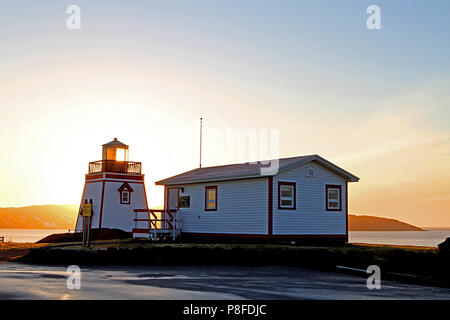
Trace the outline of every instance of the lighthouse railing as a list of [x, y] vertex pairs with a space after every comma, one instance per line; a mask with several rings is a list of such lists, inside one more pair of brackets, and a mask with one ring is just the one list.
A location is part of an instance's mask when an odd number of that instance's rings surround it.
[[141, 162], [124, 161], [108, 160], [98, 160], [100, 161], [89, 162], [89, 174], [95, 173], [108, 172], [116, 173], [137, 174], [141, 174], [141, 169], [142, 165]]

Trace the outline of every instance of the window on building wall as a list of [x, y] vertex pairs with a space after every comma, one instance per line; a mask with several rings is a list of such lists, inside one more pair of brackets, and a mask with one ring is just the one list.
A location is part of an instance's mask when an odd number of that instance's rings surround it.
[[124, 204], [129, 204], [130, 202], [130, 195], [129, 191], [122, 191], [121, 196], [121, 203]]
[[190, 196], [180, 196], [179, 201], [179, 208], [190, 208]]
[[306, 170], [306, 177], [313, 178], [315, 177], [315, 169], [312, 167], [307, 167]]
[[326, 185], [326, 209], [329, 211], [339, 211], [341, 210], [342, 202], [341, 197], [342, 197], [341, 193], [342, 187], [339, 185]]
[[278, 208], [281, 209], [296, 209], [296, 183], [286, 182], [278, 182]]
[[217, 186], [209, 186], [205, 187], [205, 211], [213, 211], [217, 210]]
[[131, 202], [131, 192], [133, 192], [134, 191], [132, 187], [127, 183], [125, 183], [118, 189], [120, 196], [120, 203], [123, 204], [130, 204]]

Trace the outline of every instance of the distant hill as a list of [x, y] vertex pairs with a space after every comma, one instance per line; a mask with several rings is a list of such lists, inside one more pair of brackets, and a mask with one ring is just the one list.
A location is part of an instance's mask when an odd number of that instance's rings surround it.
[[76, 221], [78, 208], [78, 205], [35, 205], [37, 206], [32, 206], [13, 208], [0, 208], [0, 228], [38, 229], [73, 229]]
[[398, 220], [378, 217], [363, 215], [349, 215], [349, 231], [425, 231], [420, 228]]

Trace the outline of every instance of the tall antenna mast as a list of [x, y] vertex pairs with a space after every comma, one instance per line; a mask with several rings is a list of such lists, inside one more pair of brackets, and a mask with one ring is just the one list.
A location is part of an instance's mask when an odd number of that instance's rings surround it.
[[202, 166], [202, 162], [201, 164], [202, 160], [202, 118], [200, 118], [200, 153], [199, 168], [203, 167]]

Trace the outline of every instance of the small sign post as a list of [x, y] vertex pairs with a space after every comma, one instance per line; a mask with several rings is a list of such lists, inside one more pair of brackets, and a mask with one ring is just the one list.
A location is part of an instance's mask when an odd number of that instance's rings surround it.
[[93, 212], [92, 207], [92, 198], [89, 203], [86, 199], [81, 210], [81, 214], [83, 217], [83, 236], [82, 245], [85, 246], [90, 247], [90, 243], [91, 225]]

